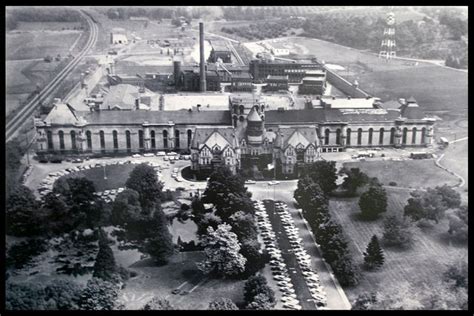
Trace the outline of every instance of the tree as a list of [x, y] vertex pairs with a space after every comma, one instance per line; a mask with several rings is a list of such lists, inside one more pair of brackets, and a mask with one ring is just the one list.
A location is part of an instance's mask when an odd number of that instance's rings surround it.
[[109, 242], [105, 232], [102, 230], [100, 230], [99, 235], [99, 250], [95, 262], [93, 272], [93, 277], [102, 279], [106, 281], [115, 282], [116, 278], [117, 268], [113, 252], [110, 246], [109, 247]]
[[297, 188], [294, 193], [294, 197], [300, 207], [304, 210], [317, 212], [317, 210], [324, 206], [328, 205], [328, 200], [325, 194], [320, 185], [308, 176], [298, 180]]
[[251, 303], [247, 305], [246, 309], [253, 310], [272, 310], [276, 303], [274, 302], [270, 302], [269, 297], [266, 295], [262, 293], [256, 295]]
[[209, 305], [208, 310], [238, 310], [238, 308], [235, 304], [231, 299], [227, 298], [220, 297], [210, 302]]
[[170, 303], [167, 299], [157, 298], [159, 297], [154, 297], [144, 305], [142, 309], [145, 310], [177, 310]]
[[153, 204], [158, 203], [162, 199], [163, 195], [162, 191], [163, 187], [162, 183], [158, 181], [157, 175], [153, 167], [149, 165], [143, 163], [135, 167], [130, 174], [128, 179], [126, 182], [126, 187], [130, 189], [135, 190], [139, 194], [141, 206], [144, 208], [149, 207]]
[[428, 220], [433, 221], [437, 224], [439, 220], [443, 218], [448, 207], [447, 203], [444, 199], [450, 200], [451, 198], [439, 193], [438, 189], [429, 188], [425, 191], [416, 190], [410, 193], [412, 197], [408, 199], [407, 204], [404, 209], [404, 215], [411, 217], [412, 221]]
[[115, 200], [114, 200], [112, 208], [111, 221], [113, 225], [124, 226], [129, 222], [137, 220], [142, 212], [142, 209], [140, 203], [139, 195], [137, 191], [130, 189], [126, 189], [118, 194]]
[[196, 224], [198, 228], [197, 231], [197, 235], [200, 236], [205, 235], [207, 232], [208, 227], [212, 227], [213, 229], [217, 229], [217, 226], [222, 223], [222, 219], [218, 216], [213, 213], [205, 213], [201, 218], [197, 220]]
[[242, 274], [242, 277], [246, 277], [250, 276], [254, 274], [265, 267], [266, 263], [268, 263], [270, 259], [269, 253], [265, 252], [260, 252], [260, 244], [256, 237], [249, 239], [241, 239], [241, 254], [247, 259], [247, 263], [252, 263], [245, 265], [245, 270]]
[[36, 283], [14, 283], [7, 280], [5, 288], [5, 310], [41, 310], [50, 309], [54, 307], [45, 300], [45, 293], [43, 287]]
[[84, 288], [79, 297], [79, 308], [83, 310], [110, 310], [117, 309], [118, 305], [117, 302], [119, 291], [119, 287], [111, 282], [102, 280], [98, 278], [93, 278], [88, 281], [85, 290]]
[[329, 194], [335, 189], [337, 188], [336, 182], [337, 178], [337, 170], [335, 166], [335, 161], [316, 161], [308, 168], [306, 173], [312, 178], [314, 182], [318, 183], [325, 194]]
[[437, 192], [441, 197], [447, 208], [459, 208], [461, 204], [461, 197], [459, 193], [452, 188], [445, 184], [446, 185], [434, 187]]
[[468, 290], [468, 266], [466, 258], [460, 258], [460, 260], [456, 260], [453, 264], [449, 265], [445, 272], [443, 274], [443, 278], [445, 282], [451, 283], [453, 287], [457, 288], [462, 287]]
[[463, 242], [468, 242], [468, 209], [467, 204], [459, 208], [449, 215], [449, 228], [448, 233], [458, 241]]
[[393, 215], [387, 216], [384, 221], [384, 231], [382, 240], [386, 246], [393, 246], [397, 247], [406, 248], [410, 246], [412, 242], [413, 234], [413, 228], [411, 222], [404, 217]]
[[208, 228], [207, 234], [201, 239], [201, 243], [205, 248], [206, 259], [202, 262], [198, 263], [198, 268], [205, 273], [218, 275], [223, 277], [235, 275], [243, 272], [247, 261], [239, 252], [241, 247], [236, 235], [236, 234], [231, 231], [231, 226], [225, 223], [218, 226], [216, 231], [211, 227]]
[[348, 194], [348, 195], [353, 196], [356, 194], [358, 188], [368, 183], [369, 181], [369, 177], [363, 172], [361, 172], [359, 168], [351, 168], [348, 170], [344, 168], [340, 171], [346, 174], [347, 176], [342, 184], [342, 188], [346, 190]]
[[337, 279], [342, 286], [353, 286], [357, 285], [359, 281], [360, 275], [359, 271], [351, 259], [349, 250], [346, 248], [341, 250], [340, 254], [337, 257], [331, 264], [331, 266]]
[[54, 309], [61, 310], [75, 310], [79, 309], [78, 302], [78, 298], [82, 289], [78, 284], [72, 281], [58, 279], [50, 282], [45, 288], [45, 300], [53, 304], [54, 302]]
[[60, 195], [50, 192], [44, 196], [43, 200], [42, 211], [46, 218], [45, 223], [45, 229], [46, 231], [56, 235], [68, 232], [75, 228], [76, 215], [70, 213], [70, 208], [67, 204], [65, 200], [64, 196]]
[[229, 218], [228, 222], [231, 226], [234, 233], [238, 236], [239, 240], [248, 239], [252, 239], [257, 238], [257, 229], [254, 216], [251, 214], [245, 213], [241, 211], [238, 211]]
[[23, 236], [27, 237], [31, 236], [35, 236], [42, 233], [42, 228], [43, 216], [38, 210], [39, 204], [30, 189], [26, 186], [20, 185], [8, 196], [6, 208], [6, 232], [11, 235], [18, 236]]
[[275, 298], [273, 290], [268, 286], [267, 281], [265, 277], [259, 274], [252, 276], [245, 282], [244, 288], [244, 298], [246, 305], [251, 304], [255, 299], [257, 295], [262, 295], [266, 297], [269, 303], [275, 303]]
[[168, 259], [174, 252], [174, 245], [172, 241], [172, 237], [167, 226], [167, 219], [165, 213], [160, 209], [158, 209], [153, 213], [152, 224], [154, 227], [154, 232], [150, 234], [150, 238], [145, 242], [144, 251], [152, 256], [156, 263], [160, 265], [168, 264]]
[[378, 239], [376, 235], [373, 235], [368, 245], [365, 253], [364, 254], [364, 263], [367, 269], [371, 270], [376, 269], [382, 266], [384, 262], [384, 256], [383, 251], [380, 246], [379, 243]]
[[370, 187], [367, 191], [362, 194], [359, 200], [359, 204], [361, 211], [361, 215], [364, 219], [371, 220], [378, 218], [379, 214], [385, 212], [387, 207], [387, 197], [385, 189], [379, 185], [375, 185]]

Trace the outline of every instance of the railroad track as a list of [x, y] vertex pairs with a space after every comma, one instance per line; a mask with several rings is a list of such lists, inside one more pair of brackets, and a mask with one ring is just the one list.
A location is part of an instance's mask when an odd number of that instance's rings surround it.
[[49, 97], [62, 82], [75, 68], [86, 54], [96, 43], [98, 36], [98, 27], [94, 20], [86, 13], [80, 10], [89, 25], [90, 31], [90, 36], [83, 50], [74, 57], [72, 61], [63, 68], [56, 77], [43, 88], [38, 95], [37, 95], [18, 112], [6, 123], [6, 141], [9, 141], [32, 115], [36, 109], [39, 103]]

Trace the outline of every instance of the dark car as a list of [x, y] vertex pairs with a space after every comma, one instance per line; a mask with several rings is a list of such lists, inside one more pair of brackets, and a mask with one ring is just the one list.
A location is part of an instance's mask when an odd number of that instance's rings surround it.
[[62, 163], [63, 157], [58, 155], [54, 155], [50, 158], [50, 162], [53, 163]]
[[49, 160], [48, 160], [47, 156], [41, 155], [43, 156], [38, 156], [38, 161], [41, 163], [48, 163]]

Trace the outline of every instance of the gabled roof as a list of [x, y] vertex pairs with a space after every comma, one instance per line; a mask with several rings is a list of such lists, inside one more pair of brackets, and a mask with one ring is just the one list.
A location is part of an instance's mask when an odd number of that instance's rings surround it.
[[197, 128], [194, 134], [192, 142], [191, 147], [197, 149], [201, 149], [205, 146], [211, 149], [217, 144], [222, 150], [227, 147], [225, 146], [230, 146], [234, 148], [238, 148], [238, 142], [236, 136], [234, 138], [235, 132], [233, 127], [227, 127], [223, 126], [221, 127], [207, 127]]
[[75, 124], [79, 122], [78, 116], [77, 116], [73, 107], [67, 104], [63, 103], [57, 103], [50, 112], [47, 116], [44, 121], [48, 124], [69, 124], [67, 125]]
[[276, 138], [274, 142], [275, 146], [284, 149], [291, 145], [291, 146], [296, 147], [300, 144], [307, 148], [311, 144], [315, 145], [316, 147], [319, 146], [319, 139], [318, 139], [315, 126], [309, 126], [305, 127], [280, 127], [276, 134], [277, 134]]
[[115, 106], [119, 106], [123, 110], [131, 110], [135, 108], [135, 99], [139, 97], [138, 87], [133, 85], [127, 84], [120, 84], [118, 85], [110, 86], [109, 91], [104, 97], [103, 103], [101, 104], [100, 108], [104, 110], [108, 109], [108, 107], [112, 108]]

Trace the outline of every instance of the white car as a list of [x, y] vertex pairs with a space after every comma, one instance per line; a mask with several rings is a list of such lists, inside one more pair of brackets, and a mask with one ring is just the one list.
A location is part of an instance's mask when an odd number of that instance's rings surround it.
[[166, 156], [166, 153], [162, 151], [160, 151], [156, 153], [156, 156]]
[[146, 153], [142, 156], [147, 157], [151, 157], [156, 156], [152, 153]]
[[172, 151], [166, 154], [168, 156], [174, 156], [179, 155], [175, 152]]
[[169, 159], [169, 157], [168, 156], [164, 156], [163, 159], [164, 161], [168, 161]]
[[267, 183], [269, 184], [268, 185], [272, 186], [270, 185], [276, 185], [280, 183], [277, 181], [271, 181]]
[[247, 180], [246, 179], [245, 184], [256, 184], [256, 181], [252, 180]]
[[136, 154], [132, 155], [132, 158], [138, 158], [143, 157], [139, 154]]

